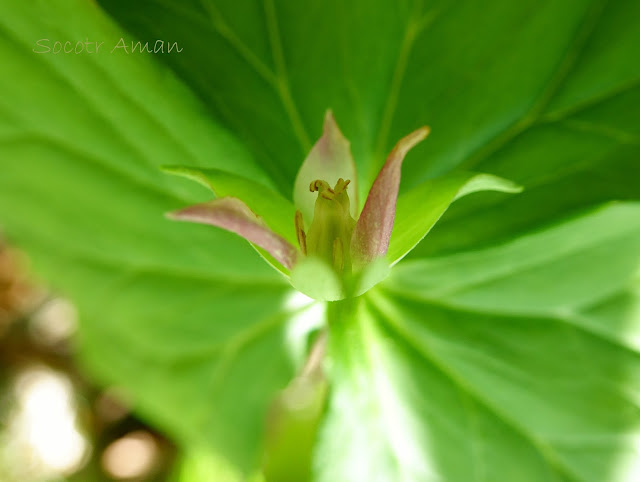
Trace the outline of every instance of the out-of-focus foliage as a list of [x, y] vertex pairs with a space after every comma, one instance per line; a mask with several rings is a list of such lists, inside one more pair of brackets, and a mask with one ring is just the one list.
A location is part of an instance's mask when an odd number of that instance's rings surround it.
[[[330, 400], [316, 447], [316, 480], [388, 480], [634, 481], [638, 475], [639, 311], [640, 224], [640, 65], [637, 61], [639, 3], [632, 0], [596, 1], [319, 1], [100, 1], [61, 0], [28, 3], [11, 0], [0, 5], [0, 227], [33, 258], [35, 271], [80, 306], [79, 346], [85, 363], [100, 380], [126, 387], [135, 397], [136, 409], [184, 446], [218, 453], [247, 473], [260, 463], [264, 416], [274, 395], [292, 378], [304, 355], [304, 335], [321, 311], [302, 299], [241, 240], [209, 227], [169, 223], [163, 212], [210, 198], [206, 190], [161, 173], [159, 165], [178, 164], [220, 169], [248, 176], [291, 197], [295, 172], [320, 130], [324, 111], [331, 106], [355, 152], [362, 200], [394, 141], [422, 124], [431, 125], [431, 137], [407, 157], [403, 170], [403, 191], [435, 176], [471, 169], [510, 179], [526, 188], [521, 194], [476, 194], [457, 202], [413, 252], [393, 269], [391, 277], [353, 306], [344, 306], [331, 330], [328, 366]], [[98, 54], [35, 54], [37, 39], [106, 42]], [[183, 51], [156, 55], [110, 51], [120, 39], [177, 42]], [[185, 464], [194, 473], [210, 459], [205, 455]]]

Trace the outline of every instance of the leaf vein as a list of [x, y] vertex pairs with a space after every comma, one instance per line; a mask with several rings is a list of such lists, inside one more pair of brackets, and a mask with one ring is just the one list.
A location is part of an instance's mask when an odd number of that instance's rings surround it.
[[310, 150], [312, 145], [309, 136], [303, 123], [297, 106], [291, 92], [290, 82], [285, 60], [282, 41], [278, 24], [276, 9], [273, 0], [263, 0], [267, 30], [269, 33], [269, 41], [276, 68], [277, 76], [276, 89], [293, 129], [302, 149], [305, 154]]
[[553, 447], [530, 432], [524, 427], [476, 390], [460, 375], [444, 361], [438, 358], [430, 347], [419, 341], [408, 332], [406, 328], [396, 321], [393, 316], [387, 313], [378, 300], [370, 299], [373, 303], [388, 327], [393, 331], [410, 347], [422, 356], [424, 360], [432, 365], [448, 378], [453, 384], [494, 415], [531, 445], [539, 454], [553, 473], [564, 476], [568, 479], [583, 482], [581, 478], [569, 467], [562, 461], [554, 451]]
[[609, 0], [600, 0], [591, 3], [591, 9], [585, 16], [567, 50], [543, 90], [524, 114], [470, 155], [457, 167], [461, 169], [468, 170], [480, 164], [505, 147], [513, 140], [535, 125], [540, 119], [545, 108], [568, 79], [576, 63], [584, 52], [588, 41], [595, 31], [598, 25], [599, 15]]

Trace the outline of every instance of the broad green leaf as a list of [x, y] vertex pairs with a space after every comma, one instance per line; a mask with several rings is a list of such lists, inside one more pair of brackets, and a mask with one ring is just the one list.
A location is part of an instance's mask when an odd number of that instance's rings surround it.
[[[638, 294], [628, 217], [612, 215], [593, 226], [613, 234], [614, 246], [579, 244], [598, 261], [567, 255], [541, 265], [533, 278], [519, 272], [502, 285], [514, 300], [489, 291], [441, 300], [427, 281], [459, 274], [483, 277], [463, 264], [475, 250], [502, 260], [504, 270], [516, 256], [498, 256], [500, 248], [513, 248], [522, 260], [539, 255], [539, 244], [519, 241], [564, 224], [581, 229], [572, 219], [610, 200], [640, 198], [640, 65], [637, 61], [639, 3], [633, 0], [503, 1], [294, 1], [166, 0], [101, 0], [101, 4], [137, 39], [178, 41], [183, 52], [155, 56], [112, 53], [73, 55], [36, 54], [32, 50], [37, 39], [94, 39], [113, 46], [124, 34], [91, 2], [72, 0], [21, 3], [16, 0], [0, 5], [0, 163], [0, 225], [7, 236], [31, 255], [37, 274], [79, 304], [82, 317], [80, 344], [84, 357], [103, 382], [124, 385], [137, 401], [137, 410], [185, 446], [207, 446], [245, 469], [259, 460], [261, 410], [293, 374], [304, 352], [293, 362], [284, 341], [301, 330], [290, 328], [291, 310], [282, 307], [290, 289], [247, 247], [232, 236], [204, 227], [173, 224], [161, 218], [161, 213], [210, 199], [209, 194], [160, 173], [158, 166], [177, 163], [239, 174], [290, 195], [297, 170], [321, 131], [322, 114], [332, 107], [351, 146], [358, 169], [360, 199], [364, 199], [391, 146], [406, 133], [427, 123], [433, 130], [429, 140], [406, 157], [401, 193], [437, 176], [468, 170], [491, 173], [527, 187], [521, 195], [483, 193], [458, 201], [409, 256], [436, 262], [423, 284], [409, 275], [415, 293], [399, 293], [400, 278], [370, 292], [345, 336], [335, 335], [335, 401], [319, 447], [332, 461], [318, 466], [320, 479], [337, 480], [366, 469], [372, 480], [406, 480], [432, 473], [447, 481], [505, 480], [633, 480], [637, 465], [637, 399]], [[232, 334], [251, 340], [229, 366], [229, 391], [213, 386], [211, 371], [221, 361], [206, 351]], [[566, 288], [571, 274], [553, 268], [565, 266], [585, 292]], [[491, 257], [473, 262], [491, 271]], [[541, 287], [541, 308], [529, 286]], [[266, 331], [252, 339], [254, 322]], [[272, 328], [263, 316], [283, 319]]]
[[268, 180], [244, 147], [206, 115], [198, 101], [170, 73], [147, 57], [112, 53], [77, 55], [37, 54], [31, 51], [37, 38], [103, 40], [106, 46], [125, 36], [92, 2], [67, 0], [35, 3], [5, 2], [0, 5], [0, 62], [2, 66], [0, 106], [0, 223], [4, 235], [31, 256], [34, 272], [54, 290], [70, 298], [80, 309], [79, 349], [86, 366], [102, 383], [119, 385], [129, 393], [137, 411], [182, 444], [206, 445], [245, 470], [259, 463], [263, 417], [274, 394], [288, 383], [300, 361], [289, 347], [293, 334], [305, 338], [290, 322], [300, 310], [287, 305], [292, 289], [245, 243], [230, 234], [208, 227], [173, 223], [163, 218], [164, 212], [211, 198], [202, 188], [168, 177], [158, 167], [178, 161], [245, 174], [268, 185]]
[[395, 221], [393, 227], [387, 257], [392, 264], [396, 263], [415, 247], [427, 234], [454, 201], [464, 196], [475, 192], [491, 190], [512, 193], [518, 193], [523, 189], [509, 181], [495, 176], [462, 172], [426, 181], [400, 196], [397, 202]]
[[[145, 1], [103, 0], [100, 3], [140, 39], [168, 38], [180, 42], [184, 50], [180, 55], [164, 55], [159, 60], [168, 63], [207, 104], [209, 111], [244, 140], [284, 193], [289, 193], [301, 160], [320, 135], [323, 113], [331, 106], [347, 139], [350, 139], [360, 178], [360, 199], [364, 198], [394, 142], [421, 125], [433, 127], [429, 141], [410, 154], [404, 166], [404, 190], [456, 168], [492, 173], [526, 186], [529, 191], [519, 200], [518, 209], [508, 207], [509, 200], [494, 209], [514, 213], [507, 224], [494, 221], [482, 231], [484, 206], [466, 205], [475, 211], [454, 226], [460, 232], [473, 220], [474, 238], [489, 241], [612, 198], [640, 194], [624, 172], [633, 168], [638, 175], [640, 105], [640, 64], [635, 60], [640, 31], [634, 18], [640, 15], [640, 4], [633, 0], [616, 1], [570, 0], [565, 2], [526, 0], [518, 2], [497, 1], [481, 5], [473, 1], [356, 0], [345, 2], [246, 1], [241, 13], [232, 0]], [[454, 239], [438, 244], [438, 250], [470, 239], [457, 233]], [[604, 180], [585, 189], [575, 188], [590, 179]], [[449, 229], [438, 236], [451, 238]]]
[[[309, 323], [314, 315], [308, 303], [300, 304], [291, 297], [289, 286], [246, 282], [235, 282], [227, 278], [195, 277], [189, 275], [140, 271], [116, 276], [96, 299], [91, 310], [82, 305], [87, 327], [80, 332], [84, 363], [108, 382], [117, 384], [133, 395], [136, 410], [186, 446], [192, 443], [215, 450], [242, 470], [257, 466], [261, 458], [260, 445], [263, 437], [264, 419], [273, 396], [289, 382], [299, 364], [293, 345], [300, 329], [299, 322]], [[251, 299], [247, 299], [246, 292], [252, 292]]]
[[[330, 407], [317, 457], [318, 480], [413, 481], [417, 480], [602, 481], [635, 481], [640, 467], [637, 444], [640, 424], [637, 415], [640, 360], [638, 349], [638, 277], [640, 265], [640, 205], [614, 206], [576, 221], [584, 226], [562, 226], [504, 248], [504, 259], [478, 254], [468, 253], [478, 261], [464, 264], [466, 271], [432, 266], [434, 290], [449, 284], [464, 285], [470, 298], [494, 300], [494, 304], [465, 304], [443, 296], [428, 297], [410, 287], [412, 281], [420, 285], [428, 270], [417, 276], [409, 267], [368, 293], [354, 309], [338, 314], [331, 326], [330, 376], [334, 382]], [[554, 294], [531, 284], [534, 269], [539, 280], [558, 280], [552, 285], [563, 291], [568, 304], [558, 309]], [[608, 217], [608, 226], [631, 224], [596, 241], [585, 241], [580, 228], [595, 234]], [[499, 271], [502, 283], [478, 284], [474, 276], [490, 277]], [[627, 259], [625, 267], [598, 263], [598, 256], [609, 258]], [[595, 261], [592, 265], [570, 266], [575, 256]], [[518, 249], [523, 244], [532, 245], [525, 251], [532, 258], [522, 261]], [[585, 290], [595, 305], [586, 307], [580, 290]], [[397, 280], [405, 278], [405, 286], [400, 290]]]
[[192, 180], [208, 188], [218, 197], [232, 196], [240, 199], [255, 213], [262, 218], [271, 229], [292, 243], [297, 243], [294, 225], [295, 210], [292, 203], [273, 190], [248, 178], [215, 169], [200, 169], [184, 166], [164, 166], [163, 171]]
[[546, 230], [530, 234], [498, 246], [453, 255], [406, 262], [394, 269], [388, 283], [389, 289], [425, 300], [437, 301], [466, 309], [477, 309], [494, 313], [561, 314], [608, 298], [628, 283], [640, 265], [640, 204], [614, 204]]
[[[434, 228], [427, 240], [411, 253], [411, 257], [449, 253], [502, 242], [534, 229], [542, 229], [551, 224], [560, 222], [569, 215], [576, 215], [609, 200], [640, 200], [640, 164], [637, 160], [640, 155], [640, 143], [623, 142], [610, 136], [568, 128], [564, 123], [550, 123], [532, 129], [486, 161], [473, 166], [474, 170], [494, 173], [527, 187], [520, 196], [481, 194], [457, 202]], [[622, 106], [640, 105], [640, 89], [635, 95], [621, 94], [611, 101], [623, 118], [630, 111]], [[601, 109], [593, 108], [586, 111], [597, 111]], [[640, 125], [639, 116], [635, 124]]]
[[360, 311], [357, 326], [337, 326], [335, 331], [344, 330], [344, 334], [333, 333], [336, 353], [333, 399], [317, 461], [318, 480], [360, 480], [383, 481], [447, 480], [574, 481], [635, 481], [638, 475], [637, 428], [638, 353], [593, 334], [576, 323], [558, 318], [512, 317], [440, 307], [424, 302], [379, 295]]

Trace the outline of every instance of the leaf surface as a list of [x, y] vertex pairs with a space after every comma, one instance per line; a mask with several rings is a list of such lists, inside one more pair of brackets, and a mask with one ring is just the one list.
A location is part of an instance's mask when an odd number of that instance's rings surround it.
[[395, 217], [387, 257], [392, 264], [396, 263], [412, 250], [428, 233], [455, 200], [478, 191], [499, 191], [511, 193], [518, 193], [523, 189], [510, 181], [489, 175], [459, 172], [454, 174], [426, 181], [400, 196], [397, 202]]
[[[245, 243], [233, 235], [209, 227], [170, 222], [162, 213], [212, 198], [202, 187], [167, 176], [159, 167], [178, 161], [248, 175], [265, 186], [271, 184], [245, 147], [207, 116], [199, 102], [172, 74], [146, 56], [132, 57], [120, 52], [79, 55], [37, 54], [31, 51], [37, 39], [97, 39], [113, 46], [124, 34], [92, 3], [79, 0], [34, 3], [6, 2], [0, 6], [0, 62], [3, 66], [0, 102], [0, 224], [6, 237], [29, 254], [35, 274], [60, 294], [71, 299], [78, 306], [81, 320], [78, 344], [86, 368], [104, 385], [116, 385], [129, 394], [136, 411], [183, 443], [215, 449], [243, 470], [258, 465], [264, 414], [274, 394], [286, 385], [302, 359], [296, 344], [304, 343], [304, 333], [292, 322], [308, 301], [291, 303], [291, 288]], [[260, 381], [252, 380], [260, 366]]]
[[[400, 196], [424, 182], [470, 170], [501, 176], [527, 188], [522, 194], [480, 193], [457, 201], [383, 284], [369, 292], [351, 323], [333, 334], [333, 403], [319, 446], [319, 480], [381, 480], [525, 480], [634, 481], [638, 472], [637, 353], [639, 336], [636, 226], [631, 205], [598, 210], [612, 201], [640, 199], [640, 65], [637, 61], [639, 3], [633, 0], [505, 1], [277, 1], [185, 0], [104, 0], [99, 2], [130, 34], [122, 33], [93, 2], [57, 0], [49, 2], [4, 2], [0, 7], [0, 163], [0, 225], [7, 238], [28, 252], [38, 275], [79, 305], [82, 320], [79, 345], [85, 361], [105, 384], [119, 384], [131, 392], [137, 411], [185, 445], [219, 452], [245, 471], [258, 463], [263, 411], [274, 393], [289, 381], [304, 354], [303, 342], [290, 349], [291, 332], [300, 334], [289, 288], [248, 246], [225, 232], [166, 221], [161, 213], [211, 199], [207, 191], [159, 172], [160, 165], [182, 164], [245, 176], [289, 198], [299, 166], [321, 133], [323, 113], [331, 107], [351, 145], [358, 171], [359, 198], [364, 199], [395, 141], [423, 124], [432, 126], [431, 138], [406, 156]], [[35, 54], [37, 39], [85, 40], [106, 42], [100, 55]], [[110, 52], [109, 47], [132, 36], [143, 41], [177, 41], [183, 52], [154, 56]]]
[[[637, 453], [637, 400], [639, 355], [637, 306], [640, 259], [640, 205], [613, 206], [576, 221], [586, 231], [597, 232], [599, 223], [622, 215], [629, 227], [593, 240], [585, 240], [578, 226], [565, 225], [513, 243], [492, 259], [490, 253], [472, 252], [467, 255], [485, 263], [464, 262], [454, 268], [425, 267], [418, 276], [411, 263], [366, 295], [358, 306], [332, 323], [330, 373], [335, 384], [317, 458], [318, 480], [415, 480], [634, 481], [639, 467]], [[628, 261], [612, 267], [604, 263], [582, 264], [583, 270], [569, 268], [574, 256], [595, 260], [604, 254]], [[463, 302], [443, 294], [429, 296], [427, 287], [445, 292], [454, 285], [478, 303]], [[533, 270], [539, 280], [555, 279], [561, 295], [531, 285]], [[480, 273], [500, 279], [500, 283], [477, 283]], [[518, 251], [522, 244], [528, 244], [525, 260]]]

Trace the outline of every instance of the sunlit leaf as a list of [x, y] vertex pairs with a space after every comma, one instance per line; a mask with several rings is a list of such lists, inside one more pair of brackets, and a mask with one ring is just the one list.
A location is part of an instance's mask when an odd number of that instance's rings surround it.
[[[329, 411], [316, 462], [318, 480], [424, 480], [603, 481], [634, 481], [640, 468], [637, 452], [637, 392], [640, 387], [639, 329], [637, 272], [640, 267], [640, 204], [615, 206], [539, 234], [517, 240], [500, 250], [467, 253], [420, 266], [410, 264], [368, 294], [351, 310], [341, 313], [331, 326], [330, 376], [334, 381]], [[615, 226], [616, 230], [601, 233], [603, 226]], [[603, 261], [616, 258], [613, 266]]]
[[292, 203], [283, 197], [277, 192], [251, 179], [215, 169], [200, 169], [183, 166], [164, 166], [163, 171], [192, 180], [211, 190], [217, 197], [224, 197], [229, 196], [241, 199], [251, 210], [264, 220], [271, 229], [292, 243], [297, 243], [294, 225], [295, 209]]
[[[292, 379], [304, 353], [290, 349], [293, 333], [303, 341], [313, 310], [239, 238], [211, 227], [172, 223], [161, 217], [164, 212], [211, 200], [211, 192], [162, 173], [159, 166], [181, 164], [233, 173], [277, 190], [288, 200], [300, 165], [322, 133], [323, 113], [332, 108], [357, 164], [359, 198], [364, 200], [395, 141], [425, 124], [434, 129], [428, 141], [416, 147], [403, 166], [400, 196], [423, 183], [470, 170], [492, 174], [526, 187], [521, 194], [480, 193], [458, 200], [385, 281], [366, 293], [345, 324], [334, 323], [331, 335], [331, 403], [317, 449], [316, 480], [383, 481], [443, 480], [636, 482], [638, 470], [638, 351], [640, 336], [636, 230], [632, 205], [610, 206], [612, 200], [640, 200], [640, 64], [637, 60], [639, 1], [536, 0], [483, 2], [360, 0], [337, 2], [194, 0], [102, 0], [98, 3], [130, 33], [125, 34], [92, 2], [73, 0], [0, 3], [0, 160], [0, 226], [5, 237], [28, 253], [38, 276], [79, 305], [81, 321], [78, 344], [85, 367], [103, 383], [127, 389], [138, 413], [181, 445], [218, 453], [245, 474], [259, 465], [264, 414], [273, 396]], [[37, 54], [34, 45], [42, 39], [105, 41], [100, 54]], [[120, 38], [178, 42], [182, 52], [154, 56], [110, 51]], [[426, 215], [395, 249], [397, 260], [425, 234], [432, 222]]]
[[488, 190], [515, 193], [521, 191], [520, 187], [509, 181], [495, 176], [462, 172], [426, 181], [400, 196], [397, 202], [395, 217], [387, 257], [394, 265], [416, 246], [427, 234], [454, 201], [464, 196], [475, 192]]

